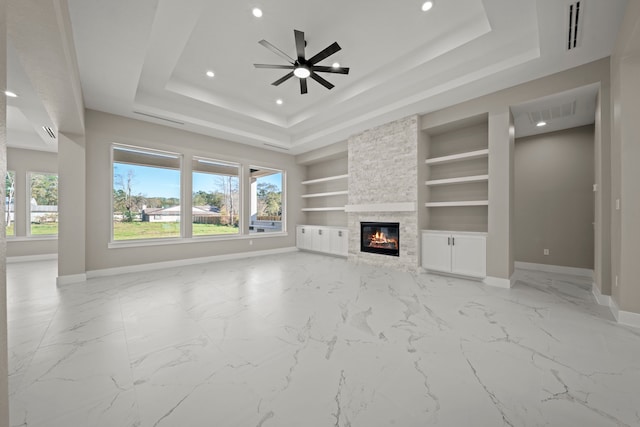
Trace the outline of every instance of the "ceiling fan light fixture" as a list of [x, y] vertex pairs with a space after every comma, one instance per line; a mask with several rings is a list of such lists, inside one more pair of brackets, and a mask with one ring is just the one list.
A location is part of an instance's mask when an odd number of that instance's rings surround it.
[[434, 2], [430, 0], [428, 1], [426, 1], [423, 3], [421, 8], [423, 12], [426, 12], [432, 9], [434, 5]]
[[338, 62], [334, 62], [332, 65], [332, 68], [340, 68], [340, 64]]
[[299, 67], [295, 68], [293, 72], [295, 76], [301, 79], [305, 79], [309, 77], [311, 73], [308, 67], [304, 66], [297, 66]]

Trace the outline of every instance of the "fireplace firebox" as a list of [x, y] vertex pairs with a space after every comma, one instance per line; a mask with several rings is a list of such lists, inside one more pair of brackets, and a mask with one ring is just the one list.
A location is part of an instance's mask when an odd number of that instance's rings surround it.
[[361, 252], [366, 252], [394, 256], [399, 256], [400, 242], [399, 223], [381, 222], [361, 222]]

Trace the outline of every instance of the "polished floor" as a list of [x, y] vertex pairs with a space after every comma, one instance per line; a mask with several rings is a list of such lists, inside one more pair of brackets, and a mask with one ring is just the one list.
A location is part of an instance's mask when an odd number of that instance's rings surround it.
[[56, 262], [21, 263], [8, 265], [11, 426], [39, 427], [218, 426], [278, 427], [475, 426], [640, 426], [640, 331], [616, 325], [607, 309], [596, 304], [586, 280], [575, 277], [521, 271], [512, 290], [495, 289], [475, 282], [432, 275], [402, 273], [379, 268], [353, 265], [342, 259], [304, 253], [216, 263], [90, 280], [86, 283], [55, 288]]

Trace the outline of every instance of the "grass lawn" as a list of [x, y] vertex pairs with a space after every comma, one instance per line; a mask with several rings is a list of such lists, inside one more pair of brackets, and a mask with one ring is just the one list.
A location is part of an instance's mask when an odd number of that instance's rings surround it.
[[[145, 238], [157, 238], [180, 237], [180, 223], [144, 222], [114, 222], [114, 240], [129, 240]], [[216, 235], [223, 234], [238, 234], [238, 228], [229, 226], [208, 224], [192, 224], [194, 236]]]
[[58, 235], [58, 222], [55, 223], [31, 224], [31, 230], [30, 234], [33, 236], [40, 235]]

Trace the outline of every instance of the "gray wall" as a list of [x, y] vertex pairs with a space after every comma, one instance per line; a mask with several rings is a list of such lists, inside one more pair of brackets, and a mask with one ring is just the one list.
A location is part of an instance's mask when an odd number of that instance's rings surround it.
[[[86, 186], [87, 192], [86, 267], [88, 271], [142, 264], [261, 250], [295, 247], [295, 225], [302, 220], [300, 183], [304, 176], [304, 167], [296, 164], [294, 156], [213, 138], [177, 129], [94, 111], [86, 110]], [[244, 183], [248, 186], [249, 165], [282, 169], [286, 170], [286, 210], [287, 236], [261, 237], [251, 236], [251, 244], [249, 238], [218, 241], [190, 241], [179, 244], [109, 248], [111, 214], [110, 205], [112, 187], [111, 178], [110, 148], [112, 143], [118, 143], [182, 153], [187, 160], [192, 156], [199, 156], [242, 163], [244, 170]], [[190, 161], [185, 161], [185, 180], [190, 181]], [[249, 190], [245, 187], [244, 210], [249, 208]], [[188, 207], [191, 203], [191, 194], [184, 194], [183, 203]], [[248, 223], [243, 226], [248, 231]]]
[[[612, 238], [612, 298], [621, 310], [640, 313], [640, 262], [638, 262], [640, 251], [640, 169], [637, 164], [640, 157], [640, 144], [637, 139], [640, 134], [640, 83], [638, 79], [640, 72], [640, 2], [629, 2], [614, 53], [611, 58], [612, 114], [613, 118], [611, 148], [612, 193], [611, 202]], [[615, 200], [620, 200], [620, 210], [616, 209]], [[616, 286], [616, 276], [619, 280]]]
[[16, 185], [14, 206], [15, 210], [15, 237], [7, 238], [7, 256], [11, 257], [50, 254], [55, 254], [58, 250], [58, 243], [57, 238], [47, 237], [40, 238], [26, 237], [29, 225], [27, 207], [29, 201], [27, 177], [28, 172], [58, 173], [58, 157], [56, 153], [12, 148], [7, 148], [7, 170], [16, 172]]
[[[590, 269], [594, 268], [594, 193], [592, 187], [594, 183], [594, 126], [590, 125], [567, 130], [516, 139], [515, 150], [515, 261]], [[550, 250], [548, 256], [542, 255], [545, 248]]]

